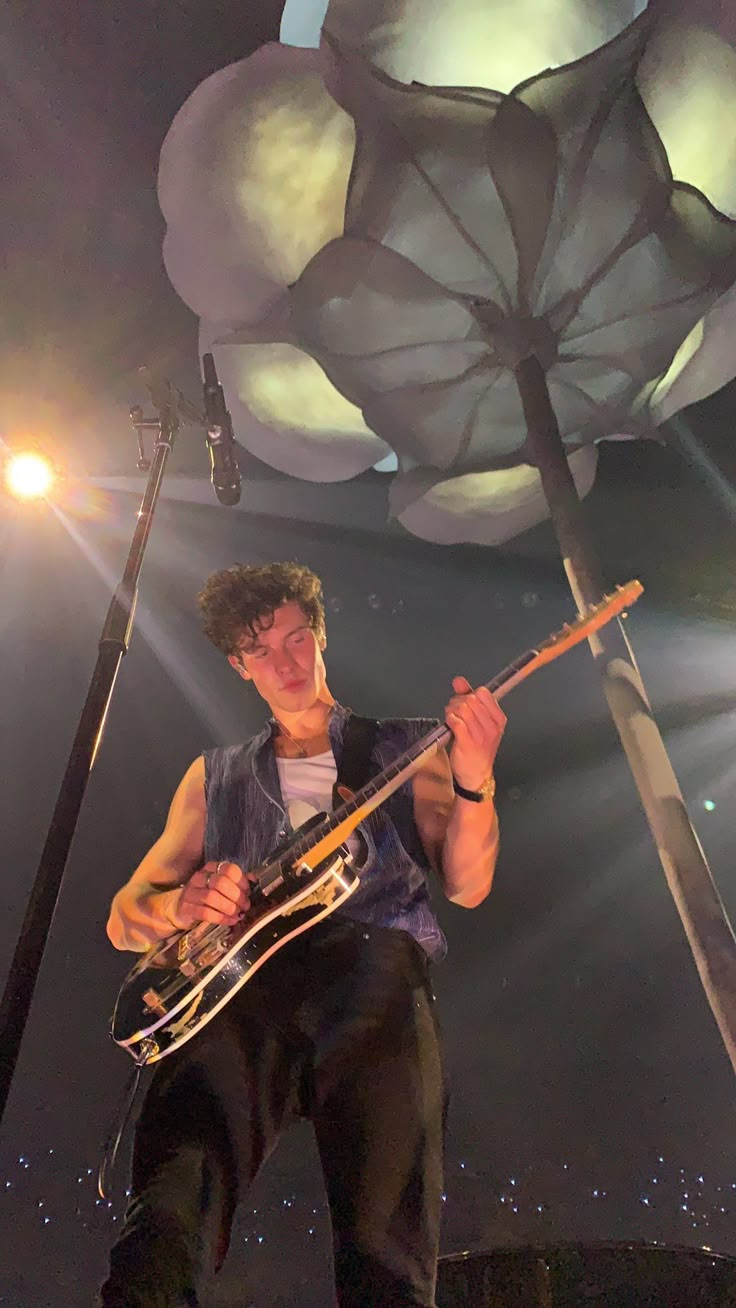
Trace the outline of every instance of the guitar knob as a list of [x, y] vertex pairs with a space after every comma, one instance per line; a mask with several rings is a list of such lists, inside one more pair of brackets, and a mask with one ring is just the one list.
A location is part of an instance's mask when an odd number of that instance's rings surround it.
[[147, 1063], [159, 1053], [159, 1046], [156, 1040], [149, 1036], [144, 1038], [140, 1043], [138, 1047], [138, 1055], [136, 1062], [142, 1066]]

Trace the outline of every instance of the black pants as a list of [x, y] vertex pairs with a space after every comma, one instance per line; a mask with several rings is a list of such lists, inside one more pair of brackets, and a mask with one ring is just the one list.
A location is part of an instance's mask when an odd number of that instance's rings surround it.
[[121, 1235], [111, 1253], [110, 1274], [100, 1294], [103, 1308], [176, 1308], [198, 1304], [199, 1289], [224, 1260], [236, 1205], [289, 1121], [304, 1115], [314, 1123], [331, 1215], [337, 1295], [341, 1308], [433, 1306], [442, 1188], [444, 1089], [438, 1031], [426, 958], [420, 947], [404, 932], [360, 925], [334, 916], [283, 947], [199, 1035], [158, 1065], [143, 1105], [134, 1143], [131, 1198]]

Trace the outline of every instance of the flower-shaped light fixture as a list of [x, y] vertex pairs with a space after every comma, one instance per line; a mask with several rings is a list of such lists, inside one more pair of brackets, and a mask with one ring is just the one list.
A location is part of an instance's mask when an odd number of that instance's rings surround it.
[[[723, 32], [683, 19], [675, 2], [631, 23], [642, 3], [523, 0], [511, 7], [479, 0], [332, 1], [325, 24], [341, 46], [307, 50], [276, 44], [206, 80], [178, 114], [161, 154], [160, 195], [168, 226], [164, 256], [175, 287], [202, 319], [202, 349], [215, 347], [238, 438], [259, 457], [296, 476], [324, 482], [354, 476], [395, 450], [401, 470], [392, 487], [392, 509], [410, 530], [435, 540], [498, 543], [547, 515], [538, 476], [529, 463], [524, 423], [511, 369], [530, 342], [545, 361], [550, 390], [580, 495], [593, 483], [596, 441], [621, 431], [646, 435], [669, 413], [722, 384], [735, 371], [724, 342], [732, 311], [724, 262], [733, 232], [706, 200], [671, 179], [667, 153], [695, 166], [713, 204], [736, 208], [732, 153], [705, 151], [685, 111], [695, 103], [702, 119], [736, 87], [736, 60]], [[284, 10], [285, 37], [296, 13], [304, 41], [318, 38], [322, 5], [312, 12], [300, 1]], [[690, 52], [678, 70], [676, 102], [670, 87], [678, 47]]]

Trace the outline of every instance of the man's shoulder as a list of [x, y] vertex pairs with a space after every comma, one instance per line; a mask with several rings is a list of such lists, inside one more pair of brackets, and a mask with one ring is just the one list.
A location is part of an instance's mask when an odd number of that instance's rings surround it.
[[203, 751], [205, 769], [209, 775], [215, 771], [226, 773], [247, 768], [261, 747], [269, 739], [271, 732], [271, 725], [269, 721], [260, 731], [240, 743], [214, 747]]

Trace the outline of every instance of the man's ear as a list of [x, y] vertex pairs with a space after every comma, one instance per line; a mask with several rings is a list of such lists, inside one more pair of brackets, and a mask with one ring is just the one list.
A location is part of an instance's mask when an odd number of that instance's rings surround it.
[[252, 679], [250, 673], [245, 668], [239, 658], [235, 655], [232, 654], [227, 656], [229, 663], [238, 673], [244, 680], [249, 681]]

